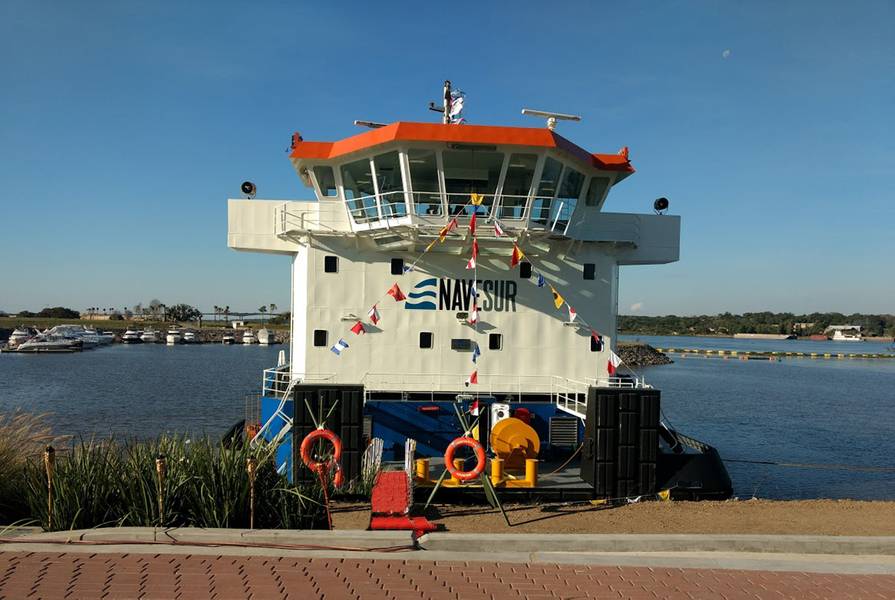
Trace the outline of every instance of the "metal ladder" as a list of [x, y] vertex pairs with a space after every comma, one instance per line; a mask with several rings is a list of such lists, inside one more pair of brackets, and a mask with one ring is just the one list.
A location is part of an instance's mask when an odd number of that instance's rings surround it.
[[[282, 395], [278, 407], [267, 421], [263, 425], [252, 439], [250, 443], [254, 446], [266, 441], [264, 436], [278, 418], [283, 421], [283, 426], [277, 433], [268, 443], [275, 449], [291, 431], [293, 427], [293, 418], [286, 414], [284, 410], [287, 401], [290, 397], [294, 388], [300, 381], [297, 377], [290, 381]], [[282, 474], [285, 470], [288, 462], [284, 462], [276, 468], [278, 473]]]

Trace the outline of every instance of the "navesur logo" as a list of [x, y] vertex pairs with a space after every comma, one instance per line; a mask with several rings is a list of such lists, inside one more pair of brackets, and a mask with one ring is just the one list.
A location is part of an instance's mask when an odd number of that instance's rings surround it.
[[509, 280], [481, 280], [463, 279], [430, 277], [416, 284], [407, 295], [405, 308], [411, 310], [435, 310], [468, 311], [474, 294], [478, 297], [478, 309], [482, 311], [516, 312], [517, 282]]

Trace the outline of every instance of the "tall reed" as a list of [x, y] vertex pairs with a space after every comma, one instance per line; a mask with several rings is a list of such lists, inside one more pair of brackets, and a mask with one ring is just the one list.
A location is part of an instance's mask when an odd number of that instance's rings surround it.
[[20, 489], [28, 459], [40, 457], [46, 445], [58, 443], [60, 439], [53, 435], [50, 427], [47, 423], [47, 414], [31, 414], [17, 410], [7, 414], [0, 414], [0, 523], [10, 523], [28, 518], [27, 504]]
[[[249, 457], [254, 457], [258, 465], [255, 483], [255, 526], [261, 528], [309, 528], [321, 525], [323, 516], [322, 491], [317, 485], [293, 486], [276, 472], [269, 448], [244, 445], [226, 445], [204, 438], [191, 441], [181, 436], [163, 436], [155, 440], [122, 444], [112, 441], [80, 440], [58, 458], [53, 481], [52, 524], [48, 519], [46, 473], [40, 460], [28, 460], [23, 471], [24, 495], [32, 516], [48, 528], [51, 523], [53, 529], [87, 528], [110, 525], [226, 527], [249, 527], [249, 480], [246, 468]], [[155, 461], [164, 456], [164, 477], [160, 480]]]

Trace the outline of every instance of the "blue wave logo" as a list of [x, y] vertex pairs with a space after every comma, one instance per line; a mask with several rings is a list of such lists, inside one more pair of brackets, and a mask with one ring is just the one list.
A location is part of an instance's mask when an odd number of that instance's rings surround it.
[[407, 299], [405, 302], [405, 309], [414, 310], [436, 310], [436, 305], [435, 300], [437, 297], [437, 278], [430, 278], [417, 283], [407, 295]]

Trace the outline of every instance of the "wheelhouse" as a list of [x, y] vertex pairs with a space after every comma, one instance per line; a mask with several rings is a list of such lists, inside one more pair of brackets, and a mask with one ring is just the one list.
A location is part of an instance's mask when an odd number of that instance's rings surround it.
[[[290, 159], [305, 183], [314, 188], [322, 212], [344, 211], [352, 232], [406, 226], [441, 228], [455, 216], [477, 216], [496, 220], [510, 228], [547, 231], [565, 236], [574, 222], [585, 225], [598, 215], [610, 188], [633, 172], [625, 148], [616, 155], [591, 154], [548, 129], [472, 126], [457, 126], [399, 122], [334, 143], [306, 142], [295, 133]], [[471, 193], [484, 197], [480, 206], [469, 205]], [[456, 139], [461, 131], [464, 139]]]

